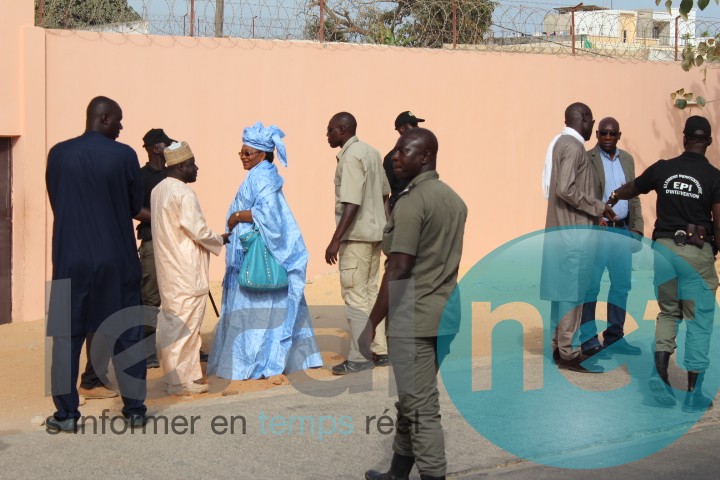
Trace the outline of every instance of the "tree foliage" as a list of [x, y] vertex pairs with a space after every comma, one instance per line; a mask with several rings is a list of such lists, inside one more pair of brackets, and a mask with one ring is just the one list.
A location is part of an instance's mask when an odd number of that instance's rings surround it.
[[[324, 35], [327, 41], [353, 41], [353, 42], [436, 48], [453, 42], [453, 6], [457, 25], [457, 42], [471, 44], [480, 42], [490, 26], [495, 3], [489, 0], [401, 0], [397, 1], [349, 0], [338, 0], [325, 2]], [[306, 38], [317, 39], [319, 22], [319, 0], [311, 0], [308, 4], [308, 15], [310, 19], [305, 28]]]
[[90, 26], [136, 21], [141, 20], [141, 16], [129, 6], [126, 0], [44, 0], [44, 7], [42, 23], [39, 18], [39, 0], [35, 0], [36, 24], [46, 28], [72, 29]]
[[[680, 0], [679, 5], [679, 11], [683, 18], [687, 19], [687, 15], [695, 6], [694, 0]], [[709, 4], [709, 0], [698, 0], [697, 9], [704, 10]], [[666, 0], [664, 3], [665, 7], [670, 11], [673, 5], [673, 0]], [[662, 0], [655, 0], [655, 4], [658, 6], [664, 1]], [[720, 4], [720, 0], [715, 0], [715, 4]]]

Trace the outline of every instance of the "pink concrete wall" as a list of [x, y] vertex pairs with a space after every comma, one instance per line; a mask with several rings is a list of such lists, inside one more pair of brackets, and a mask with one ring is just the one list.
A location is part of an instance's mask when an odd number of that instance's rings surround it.
[[2, 54], [2, 64], [0, 68], [0, 136], [12, 136], [19, 135], [22, 131], [23, 120], [22, 115], [22, 99], [21, 95], [23, 79], [22, 61], [23, 53], [23, 38], [20, 31], [23, 25], [32, 25], [34, 20], [33, 3], [26, 0], [4, 0], [2, 7], [2, 12], [0, 16], [0, 50]]
[[[716, 102], [703, 109], [680, 111], [672, 107], [668, 93], [682, 87], [718, 100], [718, 70], [710, 70], [705, 86], [700, 72], [685, 73], [676, 64], [638, 63], [599, 59], [341, 45], [320, 45], [312, 43], [117, 35], [82, 32], [46, 31], [44, 45], [35, 41], [37, 29], [28, 29], [26, 63], [40, 55], [44, 65], [30, 65], [44, 81], [43, 101], [26, 101], [26, 133], [41, 138], [44, 153], [56, 142], [82, 133], [86, 103], [97, 94], [117, 99], [124, 111], [124, 127], [119, 140], [136, 148], [144, 164], [141, 137], [149, 128], [163, 127], [172, 137], [190, 142], [200, 168], [196, 190], [211, 226], [221, 231], [226, 210], [245, 174], [238, 159], [242, 128], [257, 121], [277, 124], [286, 131], [290, 168], [279, 167], [286, 181], [285, 192], [310, 250], [309, 278], [333, 270], [323, 262], [323, 252], [333, 232], [333, 181], [336, 151], [328, 147], [324, 134], [329, 116], [341, 110], [351, 111], [359, 121], [359, 137], [385, 154], [398, 139], [392, 123], [398, 112], [409, 109], [429, 121], [424, 124], [438, 135], [440, 146], [438, 169], [442, 178], [458, 191], [470, 208], [463, 265], [467, 268], [500, 244], [544, 226], [545, 206], [540, 187], [540, 174], [548, 140], [562, 128], [563, 111], [570, 102], [583, 101], [592, 107], [596, 120], [612, 114], [620, 121], [623, 137], [620, 146], [635, 155], [639, 171], [657, 159], [680, 152], [682, 124], [689, 114], [702, 113], [714, 123], [719, 114]], [[49, 275], [49, 237], [52, 220], [48, 212], [42, 228], [45, 245], [32, 244], [34, 254], [46, 260], [26, 267], [27, 283], [35, 286], [34, 299], [27, 295], [22, 301], [23, 319], [42, 317], [42, 283]], [[25, 190], [15, 194], [33, 200], [26, 214], [45, 216], [45, 206], [36, 201], [46, 197], [42, 181], [45, 158], [36, 151], [14, 153], [16, 162], [27, 164]], [[642, 200], [649, 234], [655, 214], [651, 196]], [[212, 259], [211, 279], [221, 280], [225, 258]], [[708, 156], [720, 161], [719, 148], [714, 144]], [[40, 95], [39, 85], [29, 88]]]

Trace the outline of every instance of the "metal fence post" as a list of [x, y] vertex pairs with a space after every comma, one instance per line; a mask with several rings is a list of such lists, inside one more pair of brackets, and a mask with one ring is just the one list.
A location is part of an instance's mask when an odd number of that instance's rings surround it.
[[319, 42], [322, 43], [324, 42], [324, 16], [325, 4], [325, 0], [320, 0], [319, 3], [320, 10], [319, 17], [319, 30], [318, 34]]
[[680, 16], [678, 15], [675, 19], [675, 39], [674, 52], [675, 60], [677, 63], [678, 59], [678, 53], [679, 31], [679, 22]]
[[190, 37], [194, 36], [195, 30], [195, 0], [190, 0]]
[[42, 26], [43, 25], [44, 15], [44, 0], [39, 0], [38, 9], [38, 26]]
[[456, 49], [457, 45], [458, 34], [457, 23], [457, 0], [453, 0], [452, 7], [453, 29], [453, 49]]
[[224, 0], [216, 0], [215, 23], [215, 37], [223, 37], [224, 10]]

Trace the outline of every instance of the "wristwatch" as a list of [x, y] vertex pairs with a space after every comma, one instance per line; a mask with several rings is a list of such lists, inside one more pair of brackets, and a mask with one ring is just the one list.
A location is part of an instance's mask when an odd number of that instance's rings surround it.
[[616, 192], [617, 191], [613, 190], [610, 195], [608, 200], [608, 204], [613, 205], [618, 202], [618, 197]]

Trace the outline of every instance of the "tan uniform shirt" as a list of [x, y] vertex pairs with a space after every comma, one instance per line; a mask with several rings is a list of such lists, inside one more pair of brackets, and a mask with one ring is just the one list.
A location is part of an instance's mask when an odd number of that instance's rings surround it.
[[207, 294], [209, 290], [209, 252], [219, 255], [222, 250], [223, 238], [209, 229], [194, 191], [182, 181], [172, 178], [166, 178], [153, 189], [151, 196], [151, 222], [158, 280], [161, 294], [163, 308], [173, 312], [173, 299], [184, 296], [199, 296]]
[[[388, 255], [392, 253], [403, 253], [415, 257], [410, 286], [412, 291], [406, 290], [402, 307], [397, 303], [389, 309], [392, 313], [387, 324], [387, 335], [391, 337], [429, 337], [457, 333], [457, 317], [451, 322], [444, 322], [439, 331], [441, 316], [457, 283], [458, 270], [463, 246], [464, 229], [467, 216], [467, 207], [461, 198], [446, 184], [440, 180], [436, 171], [428, 171], [417, 176], [408, 184], [409, 192], [399, 197], [384, 232], [383, 251]], [[394, 294], [396, 286], [390, 285], [391, 304], [398, 301]]]
[[341, 240], [373, 242], [381, 241], [383, 236], [383, 228], [386, 222], [383, 200], [383, 196], [390, 194], [390, 187], [382, 165], [382, 160], [378, 151], [354, 136], [346, 142], [337, 156], [338, 160], [334, 182], [335, 186], [335, 202], [336, 226], [339, 222], [344, 208], [344, 203], [350, 203], [360, 206], [357, 215]]

